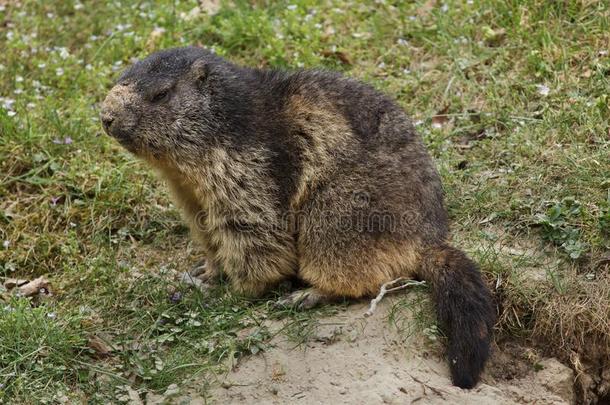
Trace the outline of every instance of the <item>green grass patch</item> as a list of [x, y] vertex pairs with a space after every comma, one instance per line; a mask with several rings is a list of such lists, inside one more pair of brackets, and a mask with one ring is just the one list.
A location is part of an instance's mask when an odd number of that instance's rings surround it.
[[[202, 396], [219, 364], [265, 349], [270, 338], [265, 319], [287, 319], [286, 331], [296, 343], [304, 342], [320, 314], [270, 310], [264, 301], [252, 302], [231, 295], [224, 286], [207, 297], [173, 284], [172, 271], [186, 271], [196, 256], [185, 229], [163, 186], [147, 168], [103, 134], [97, 116], [97, 106], [121, 70], [134, 60], [164, 47], [199, 44], [236, 62], [261, 67], [324, 67], [364, 80], [395, 97], [412, 117], [442, 173], [455, 241], [478, 261], [500, 304], [499, 337], [534, 337], [566, 356], [572, 351], [585, 358], [587, 344], [609, 348], [607, 320], [608, 264], [610, 211], [608, 99], [610, 10], [605, 2], [487, 1], [406, 2], [290, 1], [224, 2], [218, 12], [197, 11], [198, 1], [121, 2], [23, 1], [18, 6], [0, 1], [0, 264], [0, 278], [32, 278], [45, 274], [51, 281], [53, 296], [40, 306], [2, 294], [0, 305], [0, 389], [2, 400], [14, 403], [53, 402], [64, 398], [101, 403], [118, 402], [127, 384], [143, 392], [161, 393], [172, 384], [187, 385], [189, 376], [198, 379]], [[414, 326], [401, 325], [398, 318], [391, 320], [406, 333], [436, 333], [427, 317], [428, 307], [416, 300], [403, 304], [421, 314]], [[88, 343], [94, 334], [109, 340], [113, 349], [109, 356], [100, 358]]]

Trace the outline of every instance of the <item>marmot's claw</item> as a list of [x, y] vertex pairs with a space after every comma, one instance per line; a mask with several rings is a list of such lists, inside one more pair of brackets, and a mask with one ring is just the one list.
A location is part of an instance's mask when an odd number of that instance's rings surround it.
[[207, 271], [208, 267], [208, 263], [207, 260], [203, 259], [196, 263], [188, 273], [189, 274], [193, 277], [197, 277], [203, 274]]
[[203, 283], [208, 283], [212, 284], [217, 283], [220, 277], [219, 271], [217, 269], [212, 263], [205, 259], [197, 262], [189, 272], [184, 274], [182, 278], [184, 283], [186, 275], [192, 279], [196, 279]]

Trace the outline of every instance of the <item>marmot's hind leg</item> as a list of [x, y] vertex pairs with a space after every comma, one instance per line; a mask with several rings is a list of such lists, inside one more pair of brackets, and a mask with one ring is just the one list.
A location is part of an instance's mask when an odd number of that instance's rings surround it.
[[275, 302], [276, 306], [285, 307], [293, 307], [300, 310], [305, 309], [309, 309], [322, 304], [334, 301], [336, 298], [328, 295], [313, 287], [295, 291], [284, 296]]
[[323, 295], [336, 298], [359, 298], [375, 296], [382, 285], [399, 277], [406, 277], [413, 276], [419, 264], [419, 253], [414, 244], [406, 242], [396, 244], [388, 242], [384, 243], [378, 243], [376, 248], [362, 248], [348, 253], [346, 249], [331, 244], [326, 246], [326, 250], [316, 250], [302, 256], [299, 271], [299, 277], [316, 289]]

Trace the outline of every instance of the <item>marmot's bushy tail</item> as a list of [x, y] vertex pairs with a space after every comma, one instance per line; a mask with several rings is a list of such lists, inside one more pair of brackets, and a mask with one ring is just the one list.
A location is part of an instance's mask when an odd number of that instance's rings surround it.
[[419, 276], [431, 284], [439, 324], [449, 340], [448, 347], [448, 359], [454, 385], [463, 388], [471, 388], [476, 385], [489, 355], [492, 330], [496, 316], [490, 293], [483, 281], [476, 265], [461, 251], [445, 244], [426, 250]]

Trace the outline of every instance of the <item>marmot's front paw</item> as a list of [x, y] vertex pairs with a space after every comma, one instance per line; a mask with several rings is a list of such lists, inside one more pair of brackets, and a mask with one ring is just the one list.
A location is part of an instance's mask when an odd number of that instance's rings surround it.
[[220, 272], [216, 266], [207, 260], [203, 259], [197, 263], [189, 272], [182, 273], [179, 281], [185, 284], [194, 286], [202, 291], [206, 291], [214, 285], [218, 284], [220, 280]]
[[220, 278], [220, 273], [216, 265], [206, 259], [201, 259], [203, 260], [198, 261], [188, 273], [184, 273], [192, 278], [196, 278], [202, 282], [212, 284], [217, 284]]

